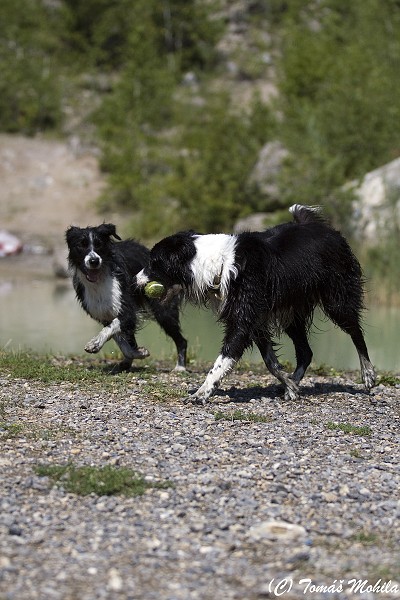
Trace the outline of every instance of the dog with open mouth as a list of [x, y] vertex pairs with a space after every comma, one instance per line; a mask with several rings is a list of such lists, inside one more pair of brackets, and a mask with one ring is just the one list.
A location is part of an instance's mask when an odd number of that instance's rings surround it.
[[[182, 291], [187, 301], [202, 305], [211, 305], [225, 329], [221, 351], [203, 384], [189, 399], [195, 403], [206, 403], [222, 379], [242, 356], [245, 350], [255, 344], [259, 349], [267, 368], [284, 386], [285, 399], [294, 400], [299, 399], [299, 384], [311, 362], [312, 354], [308, 338], [315, 308], [319, 306], [328, 318], [350, 336], [359, 356], [362, 379], [367, 390], [373, 387], [375, 380], [375, 371], [370, 361], [361, 325], [361, 315], [363, 308], [363, 279], [360, 265], [345, 238], [326, 221], [318, 208], [295, 204], [289, 209], [294, 221], [281, 224], [261, 232], [245, 232], [237, 235], [225, 234], [202, 235], [192, 231], [179, 232], [160, 241], [151, 249], [149, 263], [135, 277], [140, 290], [150, 281], [159, 282], [165, 289], [164, 296], [170, 298], [177, 291]], [[284, 332], [290, 337], [295, 347], [296, 367], [291, 375], [285, 372], [276, 355], [274, 348], [274, 338]]]
[[68, 264], [77, 298], [84, 310], [94, 319], [102, 324], [103, 328], [100, 333], [87, 343], [84, 349], [90, 353], [97, 353], [107, 341], [113, 338], [119, 347], [124, 357], [119, 369], [129, 370], [134, 359], [142, 359], [150, 355], [147, 349], [138, 346], [135, 336], [141, 315], [155, 319], [165, 333], [173, 339], [177, 350], [177, 359], [176, 370], [184, 370], [186, 366], [186, 357], [187, 341], [181, 334], [179, 313], [180, 307], [180, 299], [178, 294], [167, 303], [162, 303], [158, 300], [149, 298], [133, 284], [135, 275], [148, 264], [150, 251], [137, 241], [130, 239], [122, 241], [117, 234], [115, 224], [103, 224], [98, 226], [82, 228], [71, 225], [66, 232], [66, 241], [68, 248]]

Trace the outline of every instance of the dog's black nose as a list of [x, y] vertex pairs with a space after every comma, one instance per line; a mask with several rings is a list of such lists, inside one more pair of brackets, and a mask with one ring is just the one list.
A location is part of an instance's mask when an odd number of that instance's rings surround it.
[[95, 268], [99, 266], [100, 264], [100, 259], [97, 257], [90, 257], [88, 262], [90, 267]]

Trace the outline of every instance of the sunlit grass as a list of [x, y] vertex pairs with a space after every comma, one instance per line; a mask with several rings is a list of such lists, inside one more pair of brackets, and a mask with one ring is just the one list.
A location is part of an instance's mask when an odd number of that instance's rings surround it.
[[171, 482], [152, 482], [148, 481], [142, 476], [130, 469], [125, 467], [117, 467], [110, 465], [100, 467], [92, 466], [78, 466], [71, 463], [64, 465], [39, 465], [34, 468], [36, 474], [43, 477], [47, 477], [58, 487], [62, 487], [65, 491], [79, 495], [83, 495], [95, 494], [101, 496], [123, 495], [124, 496], [136, 496], [144, 494], [146, 490], [151, 488], [164, 489], [172, 486]]
[[368, 436], [372, 434], [372, 429], [368, 426], [355, 426], [348, 423], [338, 423], [328, 422], [325, 426], [327, 430], [336, 431], [341, 431], [347, 434], [362, 436]]
[[215, 420], [240, 421], [258, 423], [264, 423], [269, 422], [272, 420], [268, 417], [251, 412], [248, 412], [240, 410], [236, 410], [230, 413], [225, 413], [221, 411], [215, 411], [214, 416]]

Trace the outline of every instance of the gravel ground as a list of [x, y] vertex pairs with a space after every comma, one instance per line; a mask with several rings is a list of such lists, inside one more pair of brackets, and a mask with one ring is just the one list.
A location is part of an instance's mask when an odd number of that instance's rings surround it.
[[[125, 389], [75, 383], [47, 384], [0, 375], [0, 445], [0, 600], [95, 600], [142, 599], [151, 600], [228, 599], [248, 600], [281, 596], [285, 598], [400, 598], [399, 387], [377, 386], [370, 395], [364, 393], [355, 373], [332, 377], [306, 376], [300, 402], [284, 402], [273, 379], [263, 371], [239, 369], [228, 376], [213, 403], [203, 407], [183, 404], [173, 391], [195, 387], [204, 377], [203, 367], [186, 374], [171, 373], [162, 368], [133, 370]], [[39, 463], [69, 463], [81, 465], [111, 465], [132, 467], [151, 481], [170, 481], [173, 487], [149, 490], [141, 497], [74, 495], [36, 475], [32, 468]], [[370, 427], [371, 434], [359, 435], [326, 428], [328, 422]], [[232, 419], [237, 410], [266, 417], [266, 423]], [[12, 433], [5, 424], [23, 424], [22, 431]], [[217, 410], [227, 416], [226, 420], [214, 417]]]

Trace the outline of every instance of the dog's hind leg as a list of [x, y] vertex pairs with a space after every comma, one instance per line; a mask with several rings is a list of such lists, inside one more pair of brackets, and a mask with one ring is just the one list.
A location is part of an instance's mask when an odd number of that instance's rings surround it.
[[296, 361], [296, 367], [291, 377], [298, 385], [311, 362], [313, 354], [308, 341], [306, 327], [304, 321], [300, 321], [296, 319], [292, 324], [288, 326], [285, 332], [291, 339], [295, 347]]
[[143, 347], [138, 347], [135, 337], [133, 333], [128, 335], [121, 332], [114, 335], [113, 337], [115, 341], [119, 347], [125, 359], [120, 363], [119, 368], [122, 370], [129, 370], [131, 366], [134, 359], [144, 359], [150, 355], [149, 351]]
[[279, 362], [274, 351], [272, 342], [268, 339], [259, 337], [255, 338], [255, 342], [259, 349], [266, 366], [271, 373], [273, 375], [284, 385], [284, 394], [285, 400], [299, 400], [299, 392], [297, 383], [289, 374], [285, 372], [282, 366]]
[[368, 391], [375, 385], [376, 379], [376, 375], [375, 370], [370, 360], [361, 327], [358, 323], [357, 326], [352, 327], [348, 330], [341, 328], [350, 335], [359, 355], [361, 375], [365, 387]]
[[176, 300], [172, 299], [171, 303], [165, 306], [162, 305], [158, 302], [152, 302], [151, 307], [156, 320], [160, 326], [169, 337], [171, 337], [175, 344], [177, 352], [177, 362], [174, 371], [186, 371], [187, 340], [183, 336], [180, 329], [179, 310], [179, 305]]
[[358, 353], [360, 362], [361, 376], [366, 389], [369, 390], [375, 385], [376, 379], [376, 375], [375, 370], [370, 360], [362, 329], [360, 323], [358, 312], [347, 310], [340, 312], [337, 308], [333, 309], [324, 305], [324, 309], [329, 318], [345, 332], [349, 334]]

